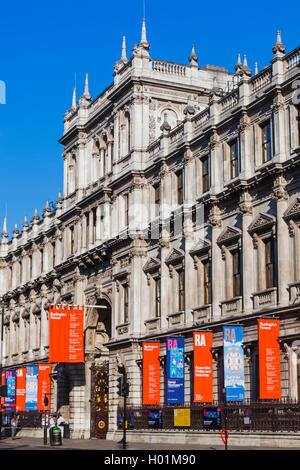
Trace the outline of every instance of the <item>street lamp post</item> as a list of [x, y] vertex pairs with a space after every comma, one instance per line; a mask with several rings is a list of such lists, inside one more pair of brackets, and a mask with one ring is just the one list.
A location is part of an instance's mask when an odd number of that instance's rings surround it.
[[48, 395], [50, 394], [45, 393], [44, 404], [44, 445], [47, 445], [47, 407], [49, 403], [49, 400], [47, 396]]

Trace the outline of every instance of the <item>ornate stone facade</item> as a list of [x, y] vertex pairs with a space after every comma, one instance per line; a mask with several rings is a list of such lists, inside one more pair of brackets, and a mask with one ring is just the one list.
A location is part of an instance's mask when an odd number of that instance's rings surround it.
[[[52, 409], [62, 411], [69, 420], [72, 437], [90, 437], [91, 421], [91, 365], [109, 363], [109, 435], [113, 437], [117, 424], [117, 366], [119, 360], [126, 365], [130, 385], [129, 403], [141, 404], [142, 388], [142, 340], [161, 340], [163, 357], [166, 335], [179, 334], [186, 336], [186, 353], [192, 353], [192, 332], [200, 327], [209, 327], [214, 333], [215, 368], [220, 363], [221, 327], [229, 321], [243, 323], [246, 348], [252, 358], [245, 364], [247, 397], [257, 398], [258, 386], [254, 379], [257, 365], [257, 334], [252, 321], [263, 315], [277, 315], [281, 321], [281, 340], [292, 354], [282, 353], [282, 396], [299, 397], [297, 364], [291, 356], [297, 354], [296, 340], [300, 339], [299, 315], [300, 303], [300, 146], [299, 105], [294, 98], [294, 84], [299, 77], [300, 47], [286, 55], [279, 34], [270, 66], [252, 75], [246, 61], [237, 63], [234, 75], [219, 67], [199, 67], [194, 48], [189, 58], [190, 66], [155, 60], [150, 57], [144, 22], [141, 38], [128, 61], [124, 38], [121, 59], [116, 63], [113, 83], [92, 101], [89, 93], [87, 76], [84, 93], [65, 115], [63, 136], [60, 141], [64, 148], [64, 187], [53, 211], [47, 203], [41, 219], [36, 212], [29, 225], [26, 217], [20, 234], [17, 227], [9, 241], [5, 222], [0, 247], [0, 290], [4, 311], [4, 336], [3, 359], [5, 369], [48, 360], [48, 303], [64, 303], [96, 306], [86, 308], [85, 327], [86, 364], [53, 366]], [[214, 395], [217, 400], [222, 386], [214, 373]], [[186, 398], [192, 400], [189, 377], [186, 381]], [[162, 368], [162, 403], [165, 394]]]

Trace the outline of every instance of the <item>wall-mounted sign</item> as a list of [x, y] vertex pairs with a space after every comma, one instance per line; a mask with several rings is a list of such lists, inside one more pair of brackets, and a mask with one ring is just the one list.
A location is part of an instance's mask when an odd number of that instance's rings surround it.
[[160, 364], [159, 360], [160, 350], [160, 344], [154, 342], [152, 343], [143, 343], [143, 404], [148, 405], [160, 404]]
[[224, 351], [224, 386], [226, 390], [226, 401], [244, 401], [245, 397], [244, 372], [244, 363], [243, 340], [243, 327], [237, 326], [236, 327], [230, 326], [224, 326], [223, 329]]
[[166, 338], [167, 362], [167, 390], [166, 401], [168, 404], [175, 403], [184, 403], [184, 338]]
[[281, 386], [280, 363], [280, 346], [278, 341], [279, 333], [279, 320], [273, 319], [258, 319], [258, 329], [259, 351], [259, 380], [260, 388], [259, 397], [262, 399], [277, 399], [281, 398]]
[[213, 401], [213, 362], [211, 350], [212, 344], [212, 333], [208, 332], [194, 332], [194, 402], [209, 402]]
[[49, 363], [79, 363], [84, 362], [84, 308], [69, 308], [68, 304], [65, 308], [54, 305], [53, 309], [50, 304], [49, 309]]

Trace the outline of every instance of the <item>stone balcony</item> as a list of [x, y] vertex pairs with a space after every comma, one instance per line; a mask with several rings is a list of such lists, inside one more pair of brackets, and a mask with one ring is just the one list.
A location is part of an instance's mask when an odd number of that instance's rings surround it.
[[222, 316], [225, 316], [239, 314], [242, 312], [243, 308], [242, 302], [242, 298], [241, 296], [230, 299], [226, 300], [225, 300], [221, 302], [221, 312]]
[[192, 312], [193, 312], [193, 325], [197, 325], [212, 321], [211, 320], [211, 312], [212, 312], [211, 308], [211, 304], [207, 304], [199, 307], [194, 308]]
[[148, 319], [144, 322], [146, 327], [147, 332], [148, 332], [159, 329], [160, 327], [160, 317], [153, 317], [155, 318]]
[[253, 306], [254, 310], [256, 310], [271, 307], [275, 307], [277, 304], [277, 287], [273, 287], [259, 292], [257, 292], [252, 295], [253, 301]]

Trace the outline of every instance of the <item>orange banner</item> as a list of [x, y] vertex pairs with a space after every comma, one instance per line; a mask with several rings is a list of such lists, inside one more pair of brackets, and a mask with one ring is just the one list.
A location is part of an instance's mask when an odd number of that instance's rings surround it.
[[212, 344], [212, 333], [208, 332], [194, 332], [194, 402], [213, 402], [213, 362], [211, 350]]
[[143, 343], [143, 404], [147, 405], [151, 405], [160, 404], [160, 364], [159, 360], [160, 350], [160, 343]]
[[80, 308], [69, 308], [67, 305], [64, 309], [61, 305], [59, 308], [56, 304], [53, 308], [49, 304], [49, 363], [77, 363], [84, 362], [84, 334], [83, 330], [84, 326], [84, 307]]
[[278, 341], [279, 333], [279, 320], [269, 319], [258, 319], [258, 329], [259, 351], [259, 361], [260, 393], [259, 395], [260, 399], [277, 399], [281, 398], [281, 387], [280, 364], [280, 346]]
[[45, 406], [44, 401], [46, 393], [49, 401], [48, 404], [47, 408], [49, 411], [50, 407], [50, 402], [51, 380], [50, 376], [51, 372], [51, 364], [39, 364], [38, 367], [38, 400], [37, 404], [38, 410], [45, 410]]
[[25, 411], [26, 393], [26, 367], [16, 368], [16, 402], [15, 400], [16, 406], [16, 411]]

